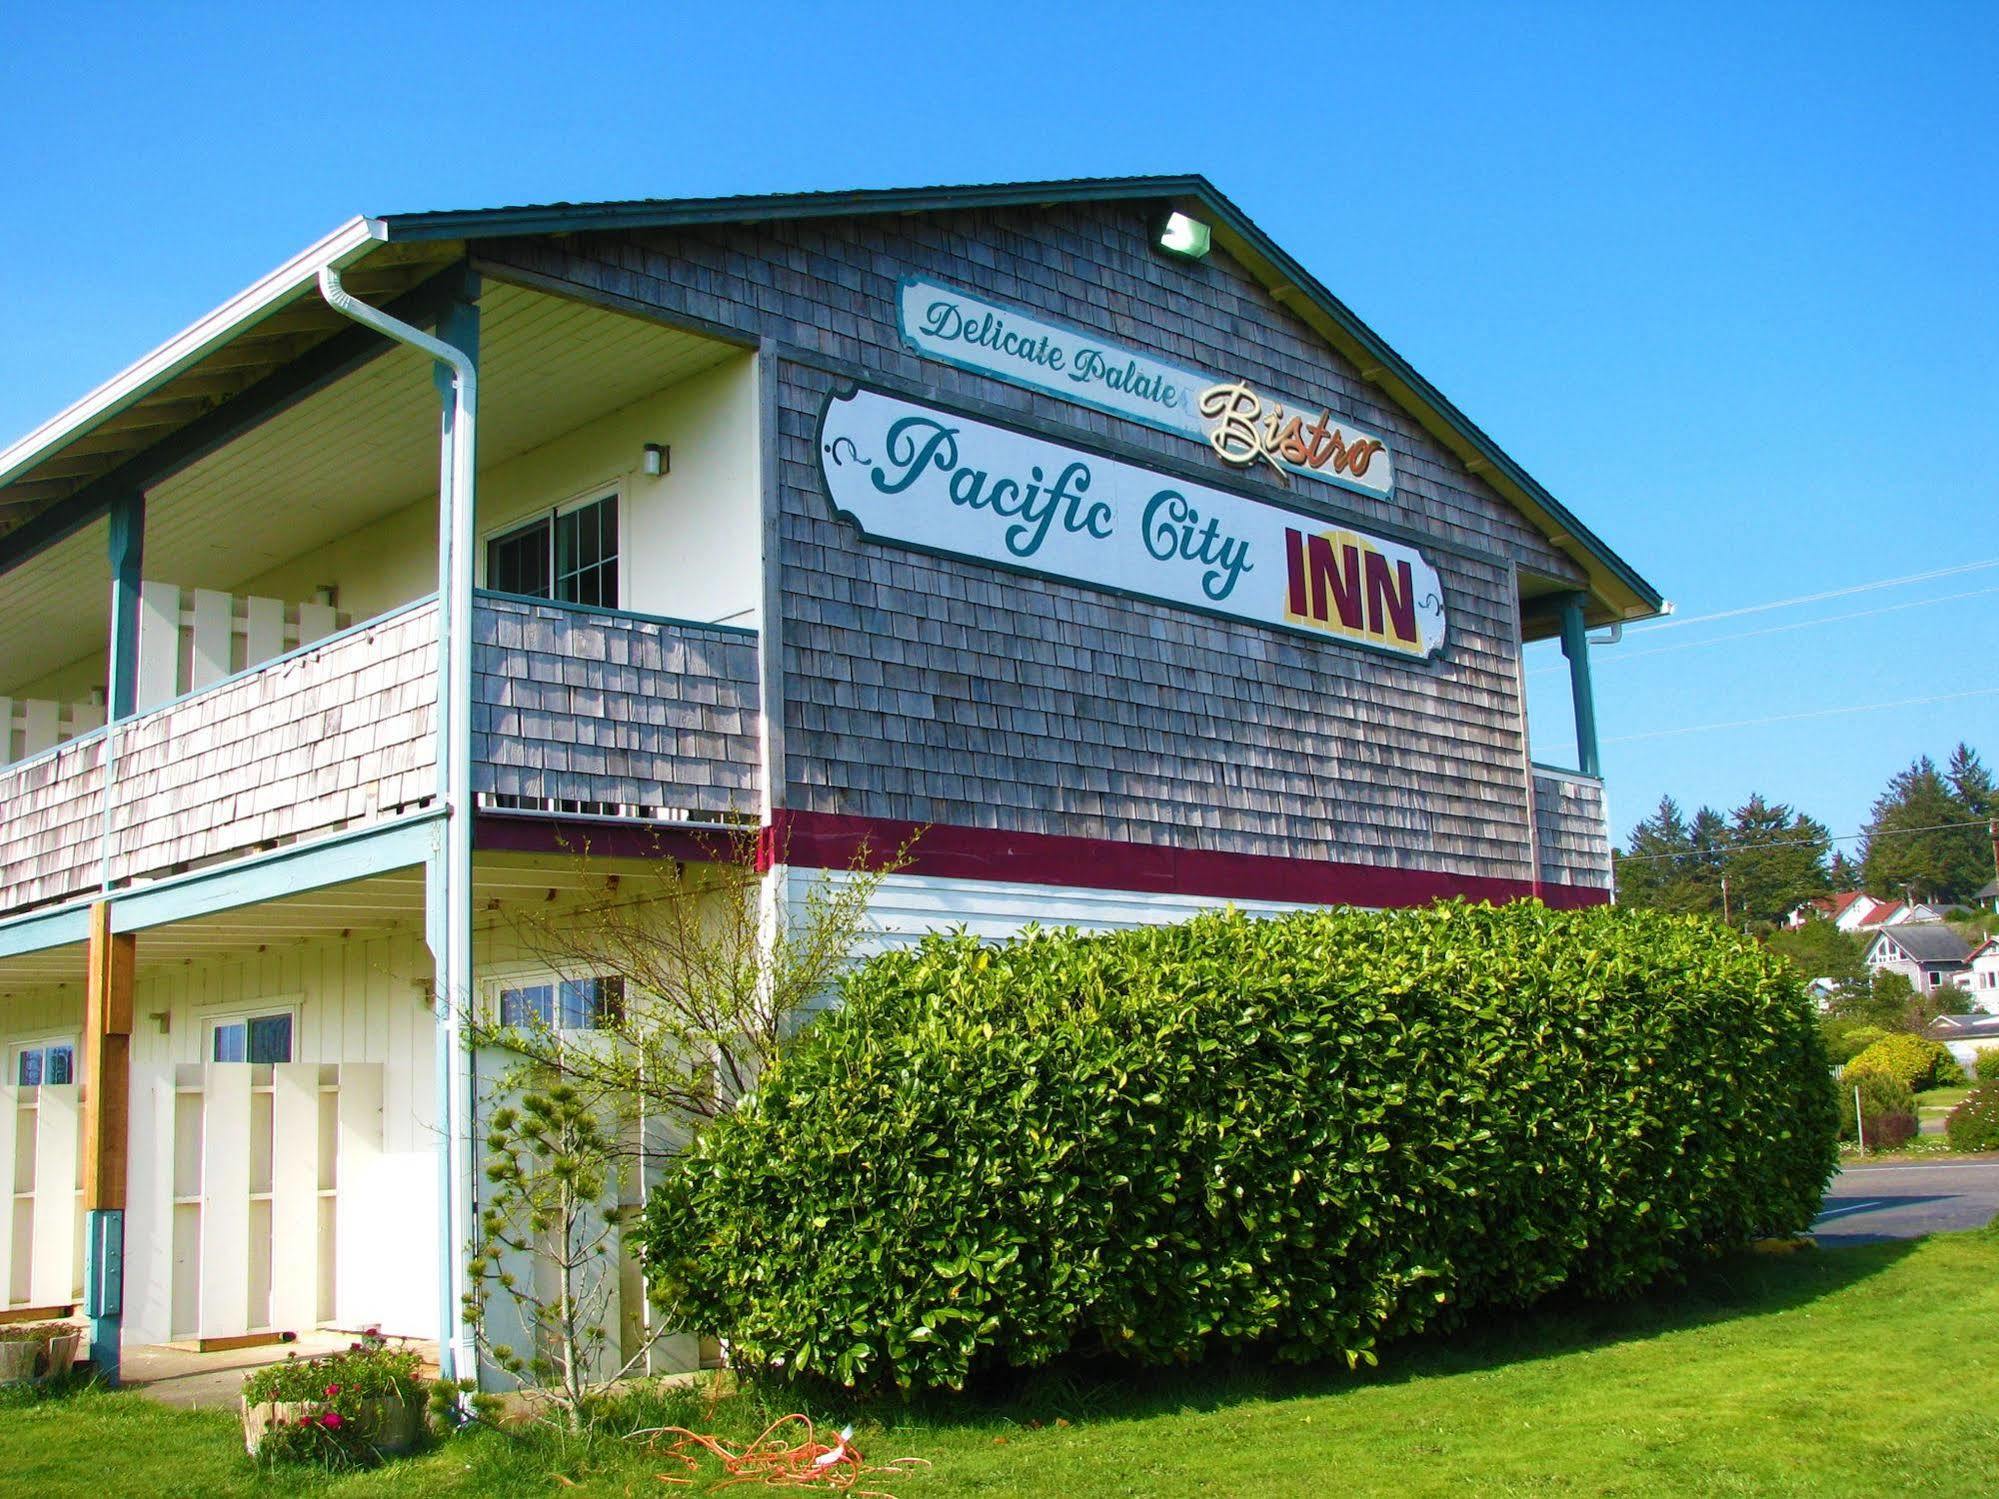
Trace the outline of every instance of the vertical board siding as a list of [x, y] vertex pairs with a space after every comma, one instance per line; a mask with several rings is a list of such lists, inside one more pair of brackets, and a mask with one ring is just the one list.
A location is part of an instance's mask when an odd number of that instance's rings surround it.
[[1542, 882], [1606, 890], [1612, 887], [1611, 848], [1607, 806], [1601, 781], [1554, 772], [1537, 767], [1534, 772], [1535, 829]]
[[[1231, 852], [1303, 856], [1529, 879], [1533, 857], [1511, 568], [1574, 581], [1582, 573], [1528, 521], [1222, 252], [1196, 264], [1155, 254], [1149, 204], [1084, 204], [599, 234], [498, 242], [487, 256], [534, 274], [779, 341], [777, 432], [786, 777], [779, 801], [794, 809], [1153, 842]], [[1446, 585], [1452, 636], [1441, 660], [1429, 666], [864, 541], [830, 509], [813, 442], [821, 406], [840, 381], [812, 358], [855, 365], [942, 400], [975, 399], [1091, 441], [1103, 437], [1211, 470], [1217, 483], [1246, 482], [1200, 443], [920, 356], [901, 341], [894, 308], [899, 281], [923, 273], [1225, 377], [1322, 399], [1336, 415], [1389, 437], [1398, 469], [1394, 494], [1371, 498], [1300, 480], [1289, 494], [1465, 550], [1433, 553]]]
[[754, 634], [583, 610], [537, 601], [482, 597], [474, 610], [473, 783], [475, 794], [509, 806], [583, 803], [645, 815], [755, 813], [760, 795], [757, 642]]

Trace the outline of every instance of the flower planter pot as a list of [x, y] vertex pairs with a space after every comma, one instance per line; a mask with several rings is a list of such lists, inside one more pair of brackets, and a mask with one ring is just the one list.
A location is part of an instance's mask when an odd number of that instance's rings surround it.
[[0, 1386], [28, 1383], [35, 1377], [43, 1350], [43, 1342], [37, 1338], [0, 1341]]
[[[382, 1455], [398, 1455], [412, 1450], [422, 1431], [424, 1403], [389, 1397], [363, 1400], [356, 1414], [343, 1424], [343, 1434], [361, 1440]], [[246, 1450], [255, 1457], [265, 1434], [275, 1425], [296, 1423], [302, 1418], [316, 1418], [326, 1410], [326, 1402], [315, 1401], [250, 1403], [246, 1398], [242, 1403], [242, 1420]]]

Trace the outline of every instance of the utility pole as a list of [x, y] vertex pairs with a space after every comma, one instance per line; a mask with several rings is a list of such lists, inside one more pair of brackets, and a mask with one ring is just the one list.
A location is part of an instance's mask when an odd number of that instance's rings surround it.
[[1728, 877], [1724, 872], [1721, 878], [1721, 889], [1724, 907], [1724, 925], [1732, 924], [1730, 909]]

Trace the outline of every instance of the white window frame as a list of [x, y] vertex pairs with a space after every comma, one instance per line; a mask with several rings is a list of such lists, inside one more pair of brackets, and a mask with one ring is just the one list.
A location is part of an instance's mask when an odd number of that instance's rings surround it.
[[[603, 980], [623, 977], [617, 974], [601, 972], [563, 974], [546, 966], [511, 968], [482, 978], [482, 1000], [484, 1012], [493, 1026], [501, 1025], [502, 990], [544, 985], [557, 989], [563, 982], [578, 982], [584, 979]], [[571, 1028], [551, 1023], [550, 1030], [557, 1038], [596, 1036], [605, 1034], [599, 1027]], [[553, 1019], [560, 1019], [559, 994], [552, 1001]]]
[[553, 505], [532, 507], [503, 522], [490, 527], [480, 534], [476, 558], [479, 587], [490, 587], [488, 563], [492, 543], [540, 521], [550, 527], [549, 549], [550, 569], [550, 596], [547, 602], [562, 604], [554, 595], [555, 548], [552, 525], [557, 518], [607, 499], [615, 500], [620, 545], [615, 557], [618, 567], [618, 603], [614, 606], [576, 606], [572, 607], [613, 607], [621, 611], [628, 607], [629, 588], [628, 557], [630, 472], [619, 474], [577, 491]]
[[[24, 1085], [19, 1083], [19, 1064], [22, 1054], [32, 1051], [44, 1051], [53, 1046], [67, 1046], [71, 1052], [71, 1085], [80, 1083], [83, 1063], [80, 1035], [76, 1033], [57, 1033], [34, 1038], [26, 1038], [9, 1044], [5, 1082], [9, 1087], [42, 1086], [47, 1084]], [[46, 1077], [46, 1058], [43, 1071]]]
[[201, 1014], [200, 1046], [197, 1060], [206, 1065], [273, 1065], [266, 1063], [225, 1063], [214, 1060], [214, 1033], [218, 1026], [245, 1024], [247, 1057], [247, 1023], [252, 1020], [287, 1014], [291, 1021], [291, 1061], [297, 1062], [301, 1048], [301, 997], [282, 997], [247, 1005], [243, 1005]]

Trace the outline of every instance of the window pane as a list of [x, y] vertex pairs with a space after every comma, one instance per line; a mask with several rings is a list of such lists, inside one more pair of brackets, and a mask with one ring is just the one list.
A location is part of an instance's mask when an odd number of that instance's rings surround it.
[[246, 1060], [247, 1026], [242, 1021], [215, 1025], [213, 1032], [212, 1060], [216, 1062], [241, 1062]]
[[248, 1060], [253, 1063], [289, 1063], [292, 1059], [292, 1016], [287, 1014], [252, 1018], [248, 1024]]
[[549, 525], [546, 520], [539, 520], [489, 543], [487, 586], [496, 591], [540, 598], [550, 597], [550, 548]]
[[610, 608], [618, 607], [617, 528], [617, 497], [613, 495], [557, 516], [555, 522], [554, 597], [560, 601]]
[[69, 1084], [75, 1082], [73, 1047], [66, 1045], [55, 1045], [46, 1049], [45, 1080], [51, 1084]]
[[24, 1050], [18, 1054], [17, 1080], [18, 1086], [37, 1086], [41, 1083], [43, 1074], [43, 1052], [38, 1048]]
[[613, 977], [574, 981], [564, 981], [561, 985], [562, 1028], [578, 1030], [599, 1029], [622, 1011], [622, 979]]
[[546, 984], [503, 989], [500, 998], [500, 1020], [502, 1025], [519, 1028], [550, 1027], [553, 1023], [553, 987]]

